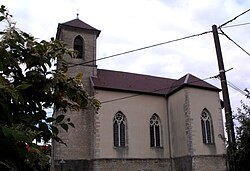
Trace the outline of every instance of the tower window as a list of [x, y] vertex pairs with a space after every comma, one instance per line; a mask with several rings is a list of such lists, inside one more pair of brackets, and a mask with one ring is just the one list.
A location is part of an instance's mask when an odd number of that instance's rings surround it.
[[76, 38], [75, 36], [74, 43], [74, 50], [76, 50], [78, 52], [77, 57], [78, 58], [84, 58], [84, 53], [83, 55], [84, 51], [84, 43], [83, 39], [79, 34]]
[[153, 114], [153, 115], [150, 119], [150, 146], [153, 147], [160, 147], [161, 145], [161, 125], [160, 120], [157, 114]]
[[208, 144], [214, 143], [213, 134], [212, 124], [212, 120], [209, 112], [205, 109], [204, 109], [201, 115], [201, 125], [202, 133], [203, 143]]
[[126, 120], [125, 115], [121, 112], [117, 112], [114, 117], [113, 122], [113, 132], [114, 146], [117, 147], [125, 147], [126, 145]]

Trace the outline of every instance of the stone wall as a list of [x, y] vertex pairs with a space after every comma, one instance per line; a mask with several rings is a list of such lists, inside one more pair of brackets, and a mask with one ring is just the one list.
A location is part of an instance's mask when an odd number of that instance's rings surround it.
[[[65, 166], [71, 163], [76, 164], [77, 166], [86, 161], [90, 161], [93, 157], [93, 149], [94, 121], [94, 117], [95, 113], [91, 106], [89, 108], [76, 111], [67, 111], [66, 116], [69, 117], [74, 124], [76, 128], [70, 128], [67, 133], [59, 127], [59, 137], [68, 145], [66, 146], [62, 144], [53, 143], [52, 155], [52, 159], [58, 161], [63, 160], [68, 161]], [[74, 28], [69, 27], [61, 26], [60, 34], [57, 38], [64, 41], [68, 48], [73, 48], [74, 38], [79, 35], [84, 39], [84, 43], [85, 51], [84, 59], [73, 58], [68, 55], [65, 55], [64, 58], [70, 67], [67, 72], [68, 76], [73, 77], [79, 73], [83, 73], [83, 85], [86, 92], [91, 96], [93, 96], [93, 88], [89, 77], [96, 74], [96, 67], [95, 63], [96, 53], [96, 40], [97, 36], [92, 31]], [[92, 61], [86, 66], [78, 65], [71, 67], [72, 65], [82, 63], [88, 61]], [[55, 118], [61, 112], [60, 111], [54, 114]], [[55, 164], [55, 169], [57, 164], [56, 162], [51, 164]]]
[[60, 170], [67, 171], [169, 171], [210, 171], [226, 171], [226, 159], [222, 156], [184, 156], [182, 157], [174, 158], [172, 164], [170, 159], [116, 159], [112, 158], [108, 159], [81, 160], [65, 160], [61, 163], [59, 159], [55, 161], [55, 166], [54, 171], [62, 171]]
[[91, 169], [92, 163], [91, 165], [91, 160], [66, 160], [60, 161], [62, 160], [56, 160], [55, 162], [55, 166], [54, 171], [89, 171], [93, 170]]
[[211, 155], [207, 156], [197, 156], [193, 157], [192, 164], [192, 170], [195, 171], [226, 171], [226, 159], [221, 154], [220, 156], [218, 155], [214, 156]]
[[173, 167], [174, 169], [172, 170], [179, 171], [191, 171], [192, 169], [192, 160], [191, 156], [186, 156], [182, 157], [178, 157], [173, 159], [174, 166]]
[[95, 159], [93, 162], [93, 170], [96, 171], [162, 171], [171, 170], [171, 163], [169, 159]]
[[174, 163], [174, 171], [226, 171], [226, 162], [225, 158], [221, 155], [212, 156], [210, 155], [208, 156], [188, 156], [180, 157], [173, 159]]

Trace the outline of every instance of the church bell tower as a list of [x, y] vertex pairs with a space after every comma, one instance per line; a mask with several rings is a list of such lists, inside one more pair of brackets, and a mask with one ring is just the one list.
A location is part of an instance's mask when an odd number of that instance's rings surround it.
[[[69, 111], [66, 113], [74, 124], [75, 128], [70, 129], [66, 132], [60, 129], [59, 137], [67, 144], [67, 146], [54, 142], [52, 146], [52, 167], [55, 171], [66, 170], [76, 170], [87, 171], [91, 170], [93, 155], [94, 116], [94, 111], [90, 109], [86, 109], [78, 111]], [[78, 55], [73, 58], [68, 55], [65, 55], [64, 58], [68, 64], [68, 75], [73, 77], [79, 73], [83, 73], [83, 81], [86, 92], [91, 96], [93, 95], [93, 90], [92, 85], [90, 79], [91, 76], [95, 76], [97, 72], [96, 59], [96, 40], [100, 34], [100, 30], [98, 30], [82, 21], [77, 17], [77, 18], [67, 22], [58, 24], [56, 38], [64, 42], [67, 46], [67, 47], [78, 51]]]

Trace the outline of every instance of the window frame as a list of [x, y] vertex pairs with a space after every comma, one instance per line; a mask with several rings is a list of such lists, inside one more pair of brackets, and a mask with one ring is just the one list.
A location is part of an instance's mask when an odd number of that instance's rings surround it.
[[204, 144], [214, 144], [214, 138], [213, 129], [212, 118], [210, 112], [206, 109], [204, 109], [201, 114], [201, 118], [200, 116], [201, 122], [201, 126], [202, 140]]
[[150, 118], [149, 124], [150, 140], [150, 147], [153, 148], [161, 148], [162, 146], [162, 127], [160, 118], [155, 112]]
[[84, 51], [85, 47], [83, 46], [85, 45], [84, 40], [82, 37], [82, 36], [79, 35], [75, 37], [74, 40], [73, 45], [73, 49], [76, 51], [78, 51], [78, 53], [76, 57], [76, 58], [80, 59], [84, 59], [84, 54], [85, 56]]
[[125, 115], [120, 111], [119, 111], [114, 115], [113, 120], [113, 146], [116, 148], [123, 148], [127, 147], [127, 120]]

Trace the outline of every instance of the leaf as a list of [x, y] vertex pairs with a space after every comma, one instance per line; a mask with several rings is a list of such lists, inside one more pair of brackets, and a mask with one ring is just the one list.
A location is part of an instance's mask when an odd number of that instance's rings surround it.
[[32, 86], [32, 84], [28, 84], [24, 83], [25, 84], [21, 84], [16, 87], [17, 89], [22, 90], [27, 89], [27, 88]]
[[59, 132], [57, 127], [56, 127], [52, 125], [51, 124], [51, 129], [52, 133], [55, 133], [53, 134], [58, 135]]
[[63, 142], [63, 140], [57, 136], [54, 136], [53, 139], [58, 142], [64, 144], [66, 147], [67, 145], [67, 144]]
[[83, 76], [83, 73], [78, 73], [75, 78], [78, 80], [82, 80]]
[[31, 142], [32, 140], [26, 135], [26, 131], [24, 130], [17, 130], [17, 129], [13, 127], [9, 127], [3, 126], [2, 128], [3, 132], [6, 137], [12, 137], [17, 141]]
[[13, 133], [14, 138], [17, 140], [27, 142], [31, 142], [32, 141], [25, 133], [25, 132], [17, 130], [16, 129]]
[[10, 137], [12, 135], [11, 130], [4, 126], [2, 126], [2, 129], [3, 133], [6, 137]]
[[4, 20], [6, 18], [4, 16], [0, 16], [0, 21]]
[[65, 115], [59, 115], [58, 117], [57, 115], [56, 122], [58, 123], [62, 121], [63, 121], [63, 120], [65, 117]]
[[61, 123], [60, 125], [67, 133], [68, 129], [68, 124], [65, 123]]
[[4, 89], [6, 86], [4, 85], [0, 85], [0, 89]]
[[75, 125], [71, 122], [67, 124], [69, 125], [74, 128], [75, 128]]
[[14, 102], [17, 104], [18, 103], [19, 93], [18, 91], [13, 90], [10, 92]]
[[52, 122], [56, 120], [56, 119], [52, 117], [48, 117], [46, 120], [46, 122]]
[[4, 13], [6, 11], [6, 7], [3, 5], [1, 5], [0, 12], [0, 13]]

